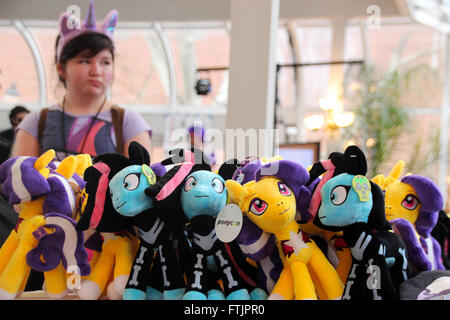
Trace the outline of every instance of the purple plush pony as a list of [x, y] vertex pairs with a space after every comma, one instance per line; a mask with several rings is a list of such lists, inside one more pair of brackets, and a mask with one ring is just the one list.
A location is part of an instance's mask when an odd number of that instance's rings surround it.
[[[76, 212], [75, 194], [67, 178], [61, 174], [55, 164], [49, 163], [53, 156], [50, 150], [39, 158], [23, 156], [9, 159], [0, 166], [0, 175], [1, 191], [11, 204], [22, 204], [23, 208], [33, 201], [39, 199], [43, 199], [41, 211], [29, 210], [20, 212], [17, 227], [11, 231], [12, 239], [18, 235], [25, 237], [30, 237], [19, 230], [24, 222], [36, 216], [42, 215], [45, 219], [45, 224], [33, 231], [30, 235], [38, 240], [38, 244], [26, 254], [26, 262], [33, 269], [42, 272], [53, 270], [61, 263], [66, 270], [69, 266], [77, 267], [77, 271], [71, 268], [70, 273], [77, 272], [81, 276], [89, 274], [90, 269], [83, 243], [83, 234], [75, 230], [76, 221], [72, 218]], [[67, 173], [74, 184], [82, 181], [82, 180], [75, 172]], [[47, 232], [53, 228], [54, 232]]]

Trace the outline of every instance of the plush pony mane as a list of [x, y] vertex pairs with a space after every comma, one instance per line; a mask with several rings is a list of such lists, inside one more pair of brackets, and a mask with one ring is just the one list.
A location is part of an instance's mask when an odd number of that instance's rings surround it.
[[279, 160], [262, 165], [255, 173], [255, 181], [258, 181], [265, 177], [276, 177], [283, 181], [293, 192], [295, 196], [297, 204], [297, 209], [300, 213], [302, 220], [308, 221], [311, 217], [307, 209], [309, 204], [311, 194], [309, 189], [305, 185], [309, 179], [309, 174], [302, 166], [292, 161], [286, 160]]
[[419, 235], [426, 238], [430, 236], [432, 230], [436, 224], [439, 215], [439, 211], [443, 208], [444, 203], [442, 194], [434, 182], [430, 179], [424, 176], [410, 174], [406, 174], [403, 178], [400, 178], [405, 165], [404, 160], [399, 160], [394, 166], [387, 177], [380, 174], [371, 179], [383, 189], [385, 189], [395, 181], [399, 181], [412, 187], [417, 194], [421, 205], [417, 219], [414, 225]]

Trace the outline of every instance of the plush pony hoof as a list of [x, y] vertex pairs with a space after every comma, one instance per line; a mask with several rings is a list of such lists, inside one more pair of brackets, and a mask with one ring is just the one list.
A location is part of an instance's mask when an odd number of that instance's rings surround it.
[[181, 300], [183, 297], [185, 292], [185, 288], [178, 288], [180, 289], [167, 290], [163, 292], [163, 299], [166, 300]]
[[156, 289], [151, 287], [147, 287], [146, 290], [147, 301], [148, 300], [162, 300], [163, 298], [163, 293], [160, 291]]
[[247, 289], [240, 289], [231, 293], [227, 296], [227, 300], [250, 300], [250, 297], [248, 292]]
[[16, 297], [16, 293], [10, 293], [2, 289], [0, 289], [0, 300], [12, 300]]
[[101, 294], [99, 286], [94, 282], [90, 280], [83, 280], [80, 286], [81, 286], [78, 294], [81, 299], [86, 300], [97, 300]]
[[113, 280], [108, 286], [106, 292], [106, 294], [109, 300], [121, 300], [122, 298], [122, 294], [121, 294], [117, 291]]
[[268, 296], [267, 300], [285, 300], [287, 299], [280, 294], [276, 293], [272, 293]]
[[123, 296], [123, 300], [146, 300], [146, 293], [143, 291], [136, 289], [132, 288], [128, 288], [124, 290]]
[[[108, 297], [112, 300], [118, 300], [122, 299], [123, 293], [127, 284], [128, 280], [128, 275], [120, 275], [122, 276], [117, 276], [114, 280], [108, 287], [109, 290], [109, 286], [113, 285], [113, 289], [112, 287], [111, 290], [111, 297], [108, 293]], [[116, 297], [119, 296], [119, 298]]]
[[217, 289], [213, 289], [208, 291], [208, 300], [225, 300], [225, 297], [223, 292]]
[[49, 298], [54, 299], [61, 299], [65, 298], [68, 294], [68, 290], [64, 290], [63, 292], [59, 293], [51, 293], [46, 291], [46, 294]]
[[200, 292], [196, 291], [189, 291], [183, 296], [183, 300], [207, 300], [207, 299], [206, 295]]
[[253, 300], [266, 300], [268, 295], [267, 294], [263, 289], [259, 288], [254, 288], [250, 293], [250, 299]]

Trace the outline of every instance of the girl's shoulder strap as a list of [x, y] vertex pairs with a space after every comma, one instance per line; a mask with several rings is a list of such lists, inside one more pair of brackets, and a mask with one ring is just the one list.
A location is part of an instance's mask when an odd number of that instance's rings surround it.
[[47, 114], [49, 110], [49, 108], [47, 107], [42, 109], [40, 115], [38, 125], [38, 139], [39, 143], [41, 142], [42, 134], [45, 128], [46, 118], [47, 120]]
[[112, 124], [114, 129], [116, 140], [116, 152], [121, 154], [125, 154], [124, 150], [123, 135], [123, 124], [125, 109], [120, 107], [114, 104], [111, 108]]

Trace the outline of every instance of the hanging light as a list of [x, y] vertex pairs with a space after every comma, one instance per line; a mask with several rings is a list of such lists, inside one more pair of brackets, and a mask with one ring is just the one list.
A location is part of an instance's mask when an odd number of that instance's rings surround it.
[[310, 130], [316, 130], [320, 129], [323, 125], [325, 120], [324, 121], [324, 116], [320, 114], [315, 114], [304, 118], [304, 121], [303, 121], [306, 128]]
[[334, 116], [334, 122], [338, 127], [342, 128], [347, 127], [352, 124], [355, 118], [355, 113], [353, 112], [343, 112], [341, 113], [335, 113]]

